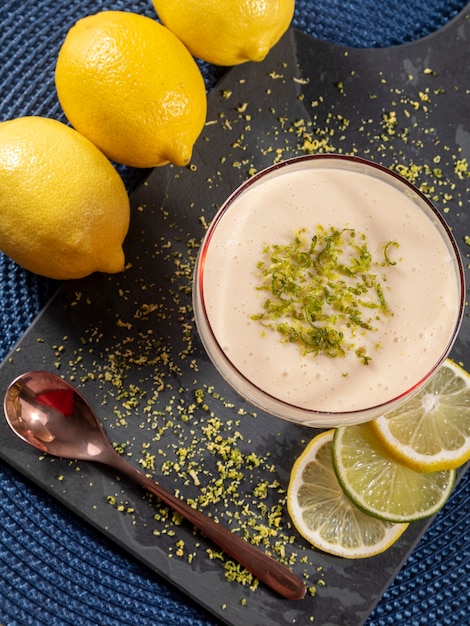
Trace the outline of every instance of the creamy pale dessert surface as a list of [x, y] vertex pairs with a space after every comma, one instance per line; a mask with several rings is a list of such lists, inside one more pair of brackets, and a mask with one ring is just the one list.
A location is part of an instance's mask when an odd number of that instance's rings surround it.
[[[203, 280], [203, 298], [209, 323], [220, 346], [234, 366], [249, 380], [269, 394], [295, 406], [321, 411], [350, 411], [381, 404], [405, 392], [427, 374], [446, 349], [455, 329], [458, 316], [460, 292], [457, 267], [447, 244], [433, 220], [417, 207], [411, 196], [384, 181], [366, 174], [340, 169], [302, 167], [296, 170], [288, 167], [255, 183], [234, 200], [213, 231], [205, 254]], [[352, 341], [354, 348], [335, 358], [322, 354], [303, 353], [298, 344], [285, 341], [275, 329], [266, 329], [255, 317], [261, 313], [268, 294], [260, 288], [259, 261], [265, 258], [266, 246], [291, 244], [297, 232], [302, 230], [306, 238], [315, 234], [319, 225], [324, 229], [352, 229], [366, 238], [368, 250], [377, 263], [374, 267], [390, 312], [373, 320], [374, 331], [366, 332], [356, 329]], [[371, 358], [365, 363], [355, 354], [358, 347]], [[383, 263], [385, 246], [394, 241], [388, 251], [390, 263]]]

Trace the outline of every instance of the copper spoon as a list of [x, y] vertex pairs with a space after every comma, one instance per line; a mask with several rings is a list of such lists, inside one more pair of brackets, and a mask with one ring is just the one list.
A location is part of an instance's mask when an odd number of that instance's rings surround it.
[[287, 599], [296, 600], [304, 597], [306, 589], [302, 580], [289, 569], [259, 549], [175, 496], [147, 477], [142, 472], [126, 461], [114, 450], [90, 405], [74, 387], [59, 376], [48, 372], [34, 371], [20, 376], [12, 382], [7, 390], [4, 401], [4, 410], [7, 422], [15, 434], [28, 443], [45, 453], [74, 460], [90, 460], [110, 466], [139, 484], [183, 516], [226, 553], [236, 560], [260, 580]]

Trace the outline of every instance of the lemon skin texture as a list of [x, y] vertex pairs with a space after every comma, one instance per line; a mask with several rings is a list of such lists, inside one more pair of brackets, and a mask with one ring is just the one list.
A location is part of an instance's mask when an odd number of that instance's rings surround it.
[[116, 11], [104, 11], [79, 20], [68, 32], [59, 52], [55, 72], [55, 80], [58, 98], [66, 116], [74, 128], [93, 142], [110, 160], [133, 167], [146, 168], [163, 165], [170, 162], [178, 166], [187, 165], [190, 161], [194, 144], [204, 126], [207, 110], [207, 98], [203, 77], [193, 57], [173, 33], [153, 19], [130, 12]]
[[124, 270], [125, 261], [122, 244], [128, 230], [130, 217], [129, 199], [121, 178], [109, 160], [87, 139], [71, 128], [58, 121], [40, 117], [23, 117], [0, 123], [0, 249], [18, 264], [35, 273], [54, 279], [80, 278], [96, 271], [114, 273]]
[[165, 25], [181, 39], [194, 56], [213, 64], [223, 66], [231, 66], [250, 61], [258, 62], [263, 60], [270, 50], [287, 30], [293, 17], [295, 0], [153, 0], [153, 4], [158, 16]]

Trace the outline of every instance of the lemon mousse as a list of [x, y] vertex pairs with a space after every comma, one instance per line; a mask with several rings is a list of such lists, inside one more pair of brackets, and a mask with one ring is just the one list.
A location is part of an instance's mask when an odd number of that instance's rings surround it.
[[195, 315], [202, 342], [219, 371], [243, 397], [276, 416], [314, 426], [326, 427], [369, 420], [405, 401], [423, 385], [444, 361], [455, 339], [461, 320], [465, 294], [463, 270], [457, 247], [446, 224], [428, 200], [405, 180], [380, 166], [358, 158], [332, 155], [294, 158], [259, 173], [235, 191], [215, 217], [202, 244], [196, 268], [194, 290]]

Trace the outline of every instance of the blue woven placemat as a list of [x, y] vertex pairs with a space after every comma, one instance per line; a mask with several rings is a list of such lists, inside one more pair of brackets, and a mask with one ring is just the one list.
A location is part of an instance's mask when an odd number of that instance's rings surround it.
[[[0, 622], [3, 626], [24, 625], [170, 625], [214, 625], [218, 622], [181, 594], [118, 549], [10, 468], [0, 462]], [[468, 516], [470, 505], [469, 477], [468, 472], [366, 622], [367, 626], [463, 626], [470, 623], [470, 610], [467, 586], [470, 570], [470, 534]], [[56, 97], [53, 79], [56, 55], [68, 29], [80, 17], [105, 9], [127, 10], [156, 17], [150, 0], [2, 0], [0, 18], [0, 120], [25, 115], [41, 115], [65, 121]], [[405, 6], [402, 0], [342, 0], [298, 1], [293, 24], [313, 36], [347, 46], [380, 47], [405, 43], [426, 35], [441, 27], [466, 6], [465, 0], [410, 0]], [[0, 253], [0, 312], [2, 327], [0, 338], [0, 357], [4, 357], [32, 322], [58, 286], [55, 282], [34, 275], [20, 268]], [[120, 166], [120, 171], [129, 190], [142, 179], [142, 172]], [[201, 63], [208, 90], [215, 84], [222, 70]]]

